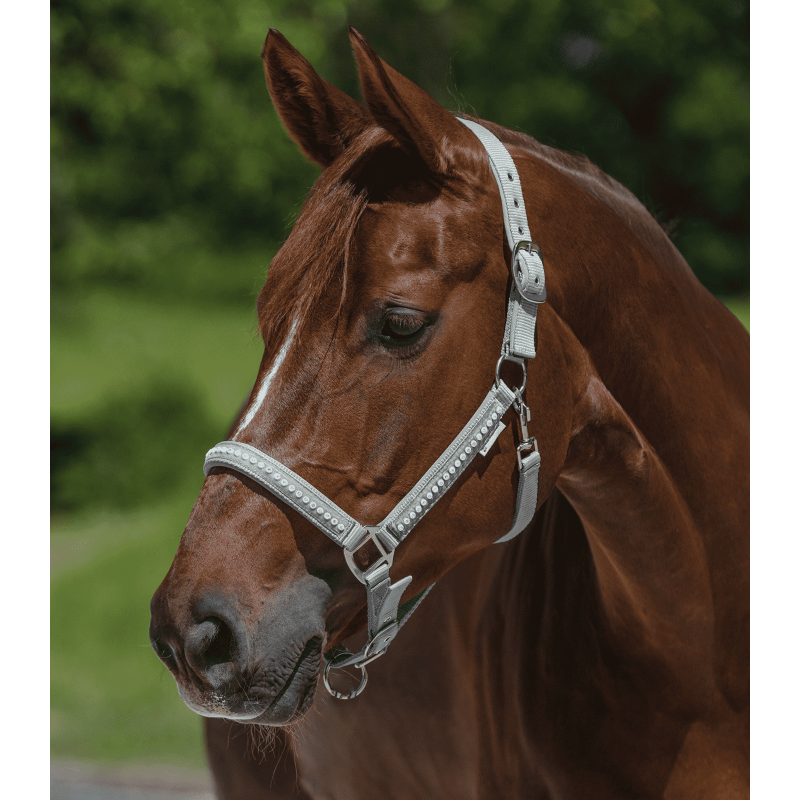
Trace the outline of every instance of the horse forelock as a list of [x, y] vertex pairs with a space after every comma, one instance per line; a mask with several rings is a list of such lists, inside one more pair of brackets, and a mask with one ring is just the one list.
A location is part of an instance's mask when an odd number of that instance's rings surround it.
[[[429, 203], [444, 187], [444, 179], [431, 174], [421, 163], [405, 152], [388, 132], [379, 126], [372, 126], [364, 131], [320, 176], [306, 198], [291, 233], [271, 263], [267, 279], [258, 298], [258, 327], [266, 346], [277, 351], [292, 329], [299, 338], [321, 307], [323, 298], [330, 300], [338, 287], [338, 303], [331, 309], [334, 316], [341, 310], [346, 298], [348, 270], [355, 231], [366, 207], [396, 199], [411, 204]], [[447, 181], [456, 192], [464, 183], [455, 171]]]

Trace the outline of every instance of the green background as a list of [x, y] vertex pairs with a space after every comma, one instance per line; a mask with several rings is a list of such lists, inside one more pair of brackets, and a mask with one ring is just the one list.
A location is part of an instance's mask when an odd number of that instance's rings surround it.
[[266, 91], [259, 53], [269, 26], [280, 29], [325, 78], [358, 97], [346, 25], [355, 24], [381, 56], [445, 104], [527, 132], [549, 145], [584, 154], [635, 192], [664, 224], [698, 276], [749, 324], [748, 133], [748, 5], [738, 2], [655, 0], [513, 2], [509, 0], [388, 2], [384, 0], [157, 2], [150, 0], [78, 0], [52, 3], [52, 301], [51, 305], [52, 753], [55, 757], [202, 764], [199, 720], [179, 701], [173, 680], [148, 647], [149, 598], [166, 572], [202, 480], [201, 461], [207, 447], [220, 439], [254, 379], [261, 352], [255, 330], [254, 302], [270, 262], [319, 170], [305, 162], [281, 128]]

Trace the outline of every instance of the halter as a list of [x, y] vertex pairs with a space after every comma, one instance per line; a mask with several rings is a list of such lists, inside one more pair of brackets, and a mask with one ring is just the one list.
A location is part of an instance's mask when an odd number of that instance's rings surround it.
[[[362, 525], [292, 470], [253, 446], [234, 441], [221, 442], [207, 453], [203, 467], [206, 477], [213, 467], [229, 467], [252, 479], [302, 515], [344, 550], [345, 562], [366, 590], [368, 620], [367, 643], [354, 655], [341, 644], [325, 655], [324, 685], [335, 698], [350, 699], [361, 693], [367, 682], [366, 665], [383, 654], [433, 586], [433, 584], [400, 606], [401, 595], [413, 579], [409, 575], [392, 584], [389, 574], [395, 550], [478, 455], [485, 456], [506, 426], [500, 419], [513, 403], [520, 420], [521, 442], [517, 448], [519, 479], [514, 519], [511, 530], [496, 542], [510, 541], [529, 525], [536, 511], [540, 457], [535, 437], [528, 435], [529, 410], [522, 396], [527, 381], [526, 360], [535, 357], [535, 330], [538, 305], [546, 299], [544, 270], [539, 247], [531, 239], [518, 172], [507, 149], [494, 135], [478, 123], [459, 118], [482, 142], [500, 191], [506, 236], [512, 253], [511, 269], [514, 282], [511, 288], [501, 354], [496, 368], [495, 383], [476, 412], [440, 457], [380, 524], [373, 526]], [[359, 686], [346, 695], [331, 688], [327, 678], [331, 668], [358, 667], [363, 674]], [[504, 361], [520, 365], [523, 376], [522, 385], [512, 389], [499, 377]], [[371, 541], [381, 555], [363, 571], [354, 562], [354, 553]]]

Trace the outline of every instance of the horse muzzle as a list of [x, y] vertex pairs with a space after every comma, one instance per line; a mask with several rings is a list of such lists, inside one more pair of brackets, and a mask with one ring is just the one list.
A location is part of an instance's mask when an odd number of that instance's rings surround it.
[[155, 594], [151, 606], [150, 640], [153, 648], [175, 678], [180, 696], [193, 711], [204, 716], [225, 718], [246, 723], [280, 726], [295, 721], [310, 708], [314, 698], [326, 639], [323, 614], [330, 590], [318, 580], [309, 578], [313, 583], [310, 593], [295, 585], [267, 597], [261, 615], [247, 618], [241, 609], [250, 607], [217, 593], [207, 593], [190, 605], [185, 618], [169, 612], [168, 591], [163, 584]]

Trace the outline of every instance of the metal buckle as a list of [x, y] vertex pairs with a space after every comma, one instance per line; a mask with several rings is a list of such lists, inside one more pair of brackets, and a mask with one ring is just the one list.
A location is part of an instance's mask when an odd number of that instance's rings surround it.
[[529, 253], [536, 252], [541, 257], [541, 250], [537, 243], [526, 240], [521, 240], [515, 245], [512, 256], [512, 264], [516, 262], [516, 258], [520, 249], [524, 249]]
[[[366, 584], [366, 574], [377, 567], [385, 563], [388, 568], [392, 566], [394, 550], [386, 550], [377, 535], [381, 526], [363, 526], [365, 533], [357, 543], [343, 549], [344, 559], [355, 576], [362, 584]], [[379, 558], [362, 571], [354, 562], [354, 553], [356, 552], [370, 540], [374, 543], [380, 554]]]
[[534, 276], [534, 282], [537, 287], [533, 292], [534, 296], [530, 298], [531, 290], [524, 292], [521, 285], [521, 270], [517, 269], [519, 251], [524, 249], [527, 253], [531, 254], [536, 253], [542, 261], [541, 249], [536, 242], [525, 240], [520, 240], [514, 247], [511, 262], [511, 272], [518, 290], [523, 297], [531, 302], [544, 302], [546, 298], [543, 288], [538, 287], [539, 281], [538, 276]]

